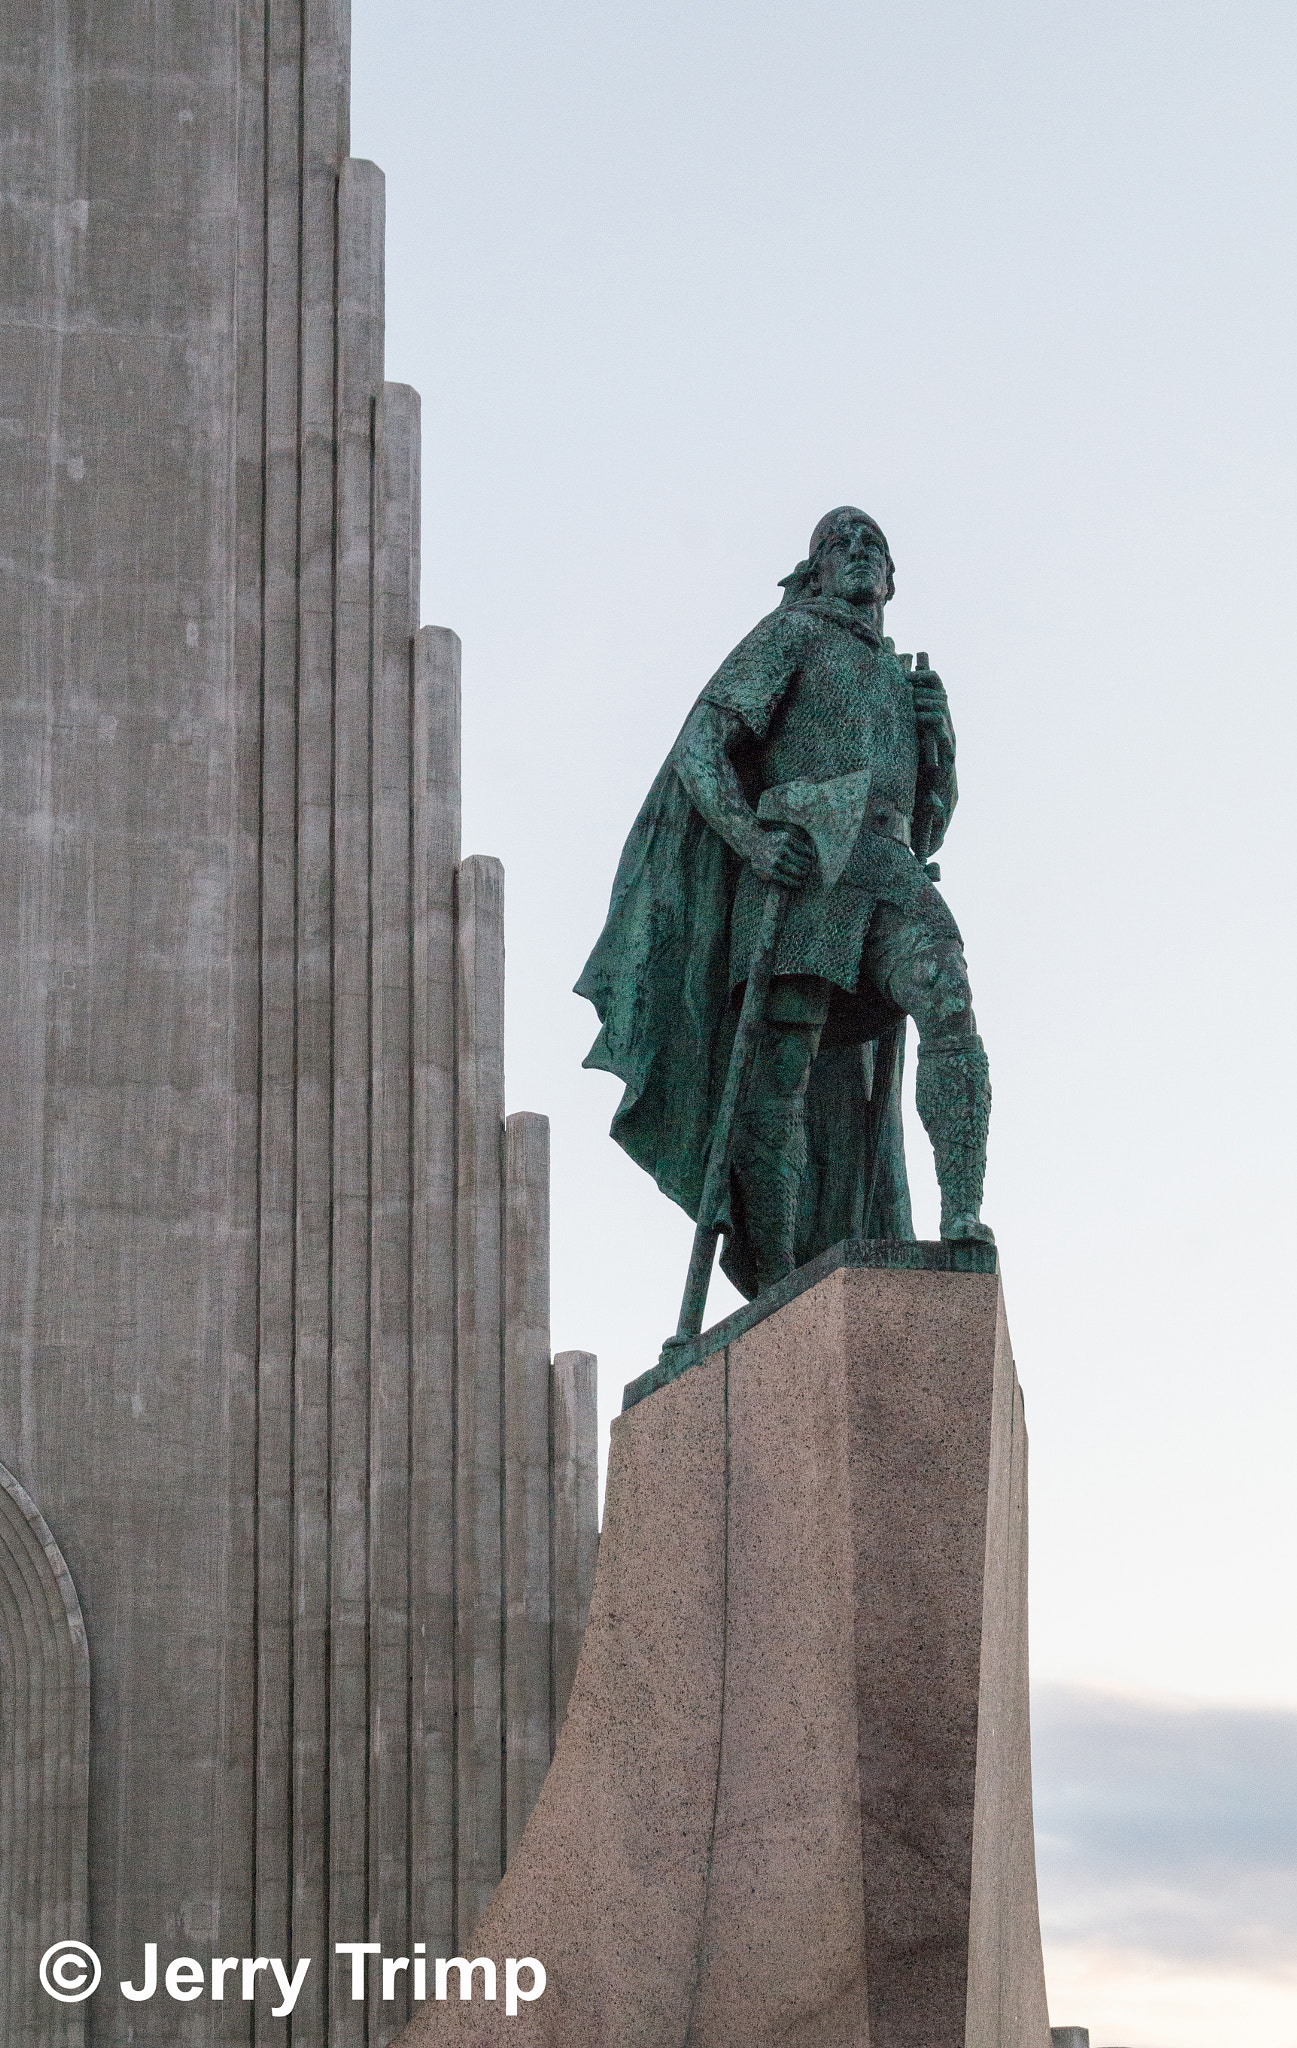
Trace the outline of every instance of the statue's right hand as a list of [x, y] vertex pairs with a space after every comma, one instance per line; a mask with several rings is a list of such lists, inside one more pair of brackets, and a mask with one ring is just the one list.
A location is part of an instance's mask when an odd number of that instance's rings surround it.
[[772, 826], [760, 830], [748, 855], [753, 870], [759, 879], [789, 887], [801, 887], [810, 879], [816, 863], [814, 846], [808, 835], [797, 826]]

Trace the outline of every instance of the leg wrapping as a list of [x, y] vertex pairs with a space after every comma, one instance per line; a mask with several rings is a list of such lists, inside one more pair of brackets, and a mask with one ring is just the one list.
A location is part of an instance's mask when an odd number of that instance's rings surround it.
[[746, 1232], [755, 1255], [759, 1288], [764, 1289], [793, 1269], [796, 1219], [801, 1185], [806, 1166], [807, 1150], [803, 1095], [792, 1100], [767, 1098], [753, 1103], [743, 1115], [736, 1134], [732, 1163]]

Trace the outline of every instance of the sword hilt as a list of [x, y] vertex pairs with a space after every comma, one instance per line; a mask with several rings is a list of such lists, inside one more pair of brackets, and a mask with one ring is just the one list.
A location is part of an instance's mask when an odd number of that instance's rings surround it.
[[[921, 742], [924, 766], [934, 769], [939, 765], [939, 752], [936, 735], [926, 730], [921, 734]], [[921, 672], [930, 670], [929, 656], [926, 651], [920, 651], [915, 658], [915, 670]]]

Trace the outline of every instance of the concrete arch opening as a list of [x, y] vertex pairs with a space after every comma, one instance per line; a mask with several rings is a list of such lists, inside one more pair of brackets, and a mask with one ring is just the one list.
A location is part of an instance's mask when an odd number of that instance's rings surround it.
[[10, 1472], [0, 1464], [0, 2036], [10, 2048], [79, 2048], [84, 2039], [84, 2007], [58, 2004], [42, 1990], [39, 1980], [40, 1959], [54, 1942], [86, 1936], [89, 1713], [89, 1664], [86, 1634], [75, 1587], [55, 1539], [33, 1500]]

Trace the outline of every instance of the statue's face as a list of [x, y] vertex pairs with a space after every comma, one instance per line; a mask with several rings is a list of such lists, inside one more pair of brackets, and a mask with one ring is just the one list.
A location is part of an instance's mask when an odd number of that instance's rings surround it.
[[827, 543], [820, 556], [819, 569], [821, 594], [861, 605], [886, 602], [888, 589], [888, 564], [886, 551], [876, 535], [862, 522], [846, 528]]

